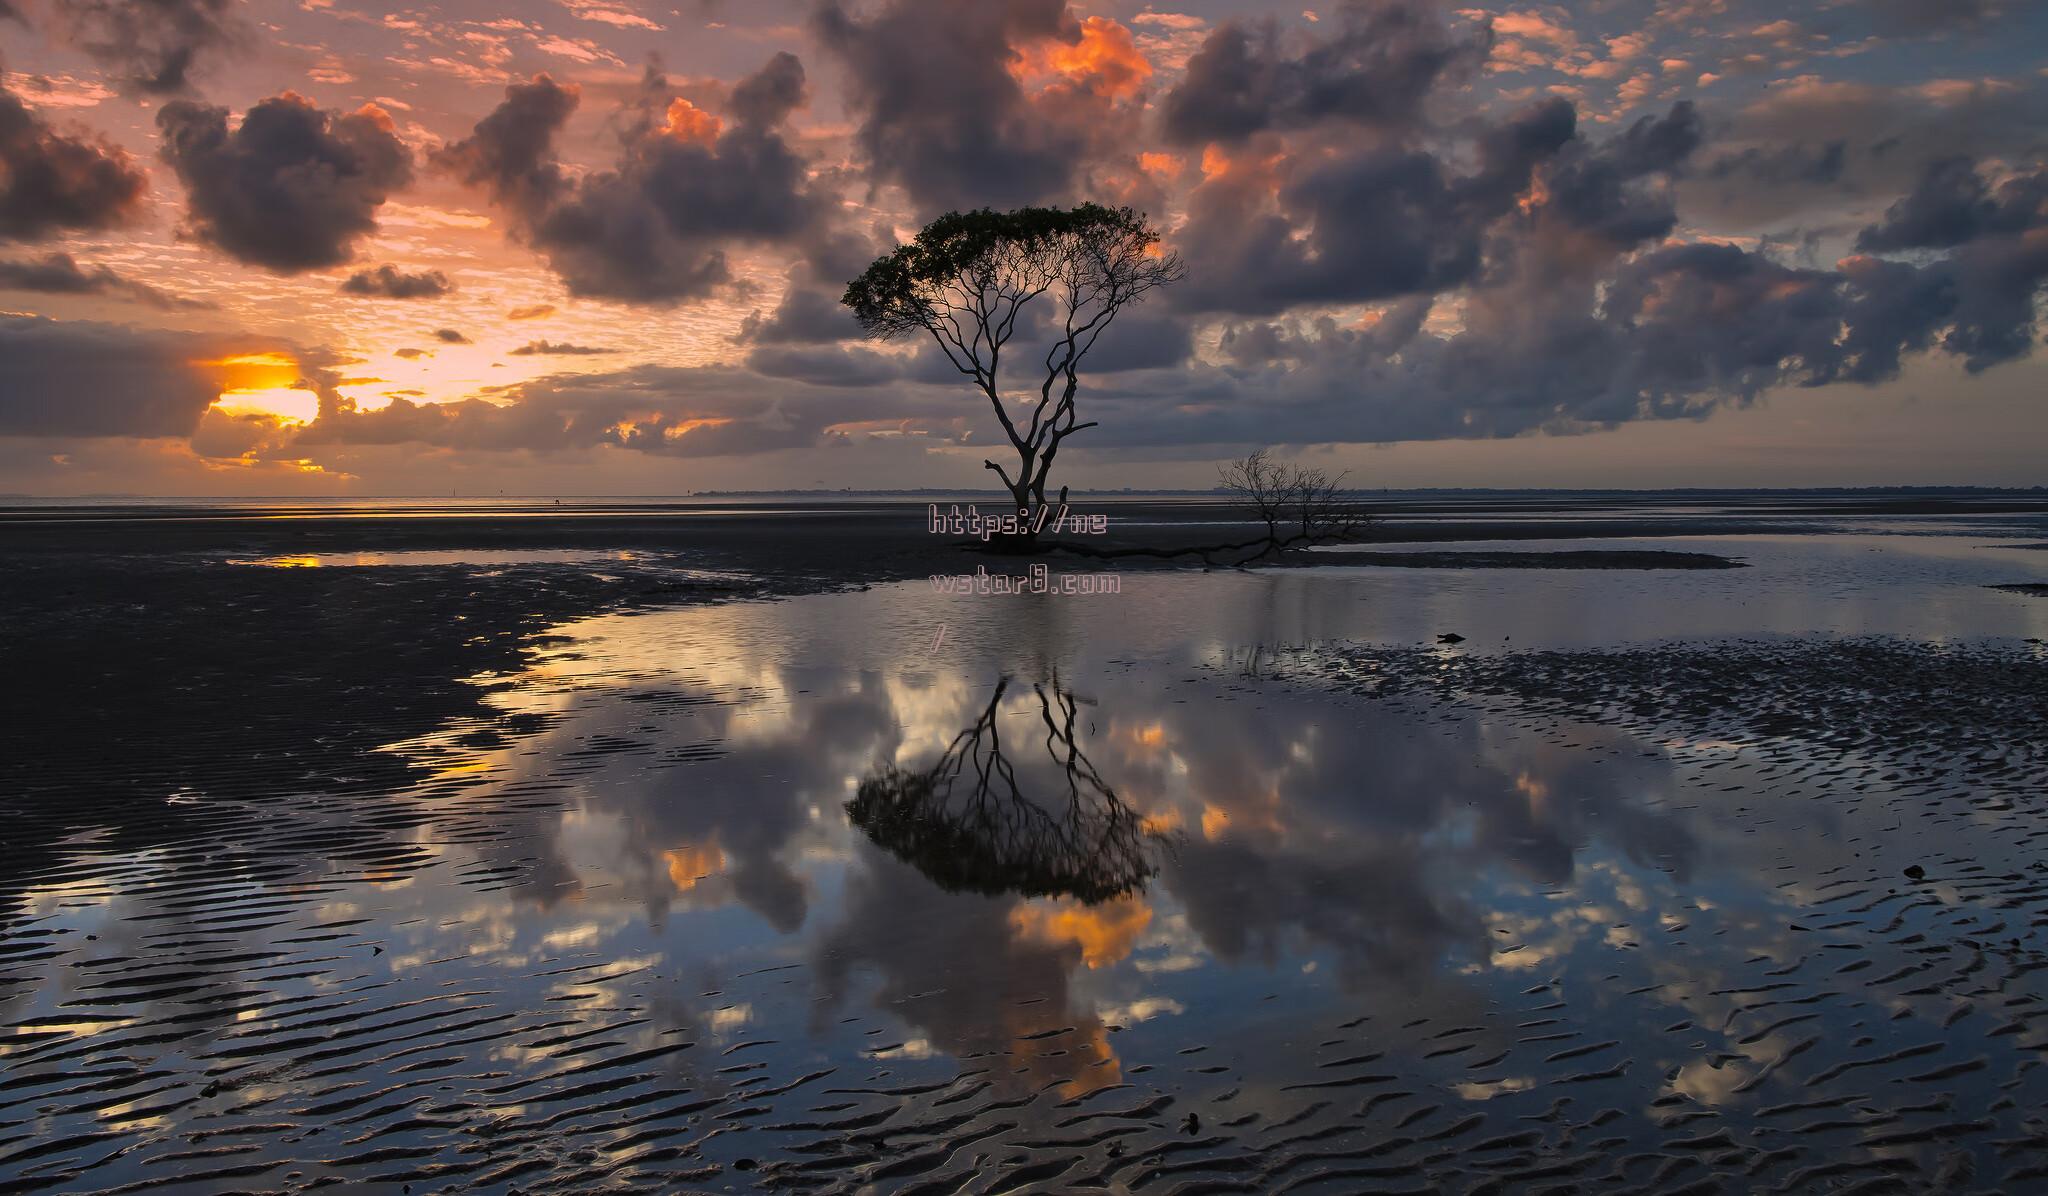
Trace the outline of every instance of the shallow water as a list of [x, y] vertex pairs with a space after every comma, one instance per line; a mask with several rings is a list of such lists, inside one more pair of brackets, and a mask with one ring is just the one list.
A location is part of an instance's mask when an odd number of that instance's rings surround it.
[[1425, 644], [1456, 630], [1466, 653], [1839, 632], [2036, 653], [2048, 602], [1983, 587], [2048, 578], [2048, 557], [1966, 535], [1591, 541], [1742, 556], [1751, 568], [1718, 572], [1330, 569], [1129, 575], [1120, 595], [965, 597], [913, 582], [855, 593], [600, 617], [560, 627], [521, 675], [479, 677], [492, 712], [384, 750], [420, 779], [397, 793], [179, 794], [203, 836], [132, 855], [96, 851], [90, 835], [20, 889], [0, 926], [0, 1189], [294, 1189], [331, 1181], [469, 1190], [1276, 1190], [1813, 1189], [1844, 1182], [2017, 1190], [2041, 1179], [2048, 997], [2039, 759], [1942, 752], [1938, 722], [1896, 755], [1457, 701], [1373, 700], [1307, 681], [1290, 665], [1319, 643]]

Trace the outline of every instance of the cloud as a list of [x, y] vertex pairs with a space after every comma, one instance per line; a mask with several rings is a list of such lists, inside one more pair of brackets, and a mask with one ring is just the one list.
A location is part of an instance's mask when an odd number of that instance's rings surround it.
[[98, 295], [127, 300], [163, 310], [198, 310], [215, 308], [211, 302], [171, 295], [147, 284], [126, 277], [105, 266], [81, 267], [68, 253], [53, 252], [38, 260], [0, 261], [0, 288], [51, 294]]
[[59, 133], [7, 89], [0, 86], [0, 241], [40, 240], [63, 231], [102, 231], [128, 222], [140, 208], [147, 180], [122, 150], [99, 138]]
[[506, 314], [508, 319], [517, 320], [525, 320], [545, 318], [555, 313], [556, 309], [550, 304], [537, 304], [518, 307], [509, 310]]
[[[1083, 23], [1059, 0], [990, 0], [966, 5], [949, 0], [891, 0], [863, 20], [834, 0], [825, 0], [811, 22], [818, 39], [848, 70], [848, 104], [861, 120], [854, 139], [874, 184], [898, 184], [925, 214], [984, 206], [1008, 208], [1066, 197], [1086, 179], [1090, 166], [1105, 156], [1127, 156], [1144, 95], [1137, 85], [1149, 71], [1121, 26]], [[1019, 75], [1042, 49], [1046, 75], [1032, 91]], [[1096, 52], [1087, 52], [1092, 29]]]
[[363, 412], [345, 401], [333, 405], [300, 435], [302, 444], [420, 444], [459, 450], [544, 454], [604, 447], [677, 457], [740, 456], [829, 445], [864, 431], [898, 432], [911, 427], [941, 429], [946, 438], [978, 413], [968, 396], [952, 385], [923, 385], [900, 359], [858, 347], [847, 354], [829, 349], [778, 351], [758, 368], [735, 365], [676, 367], [641, 365], [595, 374], [560, 374], [526, 382], [485, 399], [435, 404], [396, 399], [386, 407]]
[[189, 436], [197, 429], [202, 414], [221, 394], [220, 380], [201, 360], [226, 350], [213, 339], [183, 334], [145, 332], [124, 326], [80, 321], [60, 322], [33, 316], [0, 315], [0, 436], [141, 437]]
[[1698, 418], [1724, 406], [1745, 405], [1772, 388], [1875, 383], [1895, 378], [1909, 355], [1939, 350], [1976, 372], [2026, 354], [2039, 331], [2034, 300], [2048, 276], [2048, 233], [1990, 241], [1925, 265], [1858, 256], [1831, 270], [1800, 269], [1734, 245], [1672, 242], [1623, 258], [1613, 269], [1579, 277], [1561, 274], [1539, 253], [1516, 260], [1512, 272], [1467, 295], [1456, 332], [1426, 332], [1421, 319], [1434, 297], [1403, 301], [1361, 327], [1321, 316], [1304, 327], [1288, 322], [1234, 326], [1223, 337], [1224, 362], [1157, 377], [1140, 374], [1098, 383], [1089, 415], [1103, 425], [1087, 448], [1384, 442], [1585, 432], [1636, 420]]
[[840, 228], [805, 245], [805, 255], [787, 271], [788, 283], [774, 312], [765, 315], [758, 309], [750, 313], [733, 341], [745, 344], [825, 344], [862, 337], [863, 333], [841, 301], [847, 282], [861, 273], [882, 251], [883, 239]]
[[389, 263], [370, 269], [354, 272], [338, 288], [341, 293], [358, 296], [397, 299], [435, 298], [448, 294], [454, 289], [448, 277], [438, 269], [408, 273]]
[[287, 91], [251, 106], [237, 129], [228, 130], [228, 109], [183, 101], [167, 103], [158, 113], [163, 155], [187, 191], [187, 234], [241, 261], [287, 275], [342, 264], [353, 258], [356, 241], [377, 231], [376, 212], [389, 194], [412, 181], [412, 158], [385, 111], [371, 104], [347, 114], [324, 111], [303, 97]]
[[1879, 33], [1898, 36], [1935, 36], [1955, 32], [1976, 32], [2003, 17], [2009, 6], [2002, 0], [1862, 0], [1851, 9], [1870, 22]]
[[1477, 280], [1492, 256], [1512, 256], [1521, 240], [1576, 240], [1608, 252], [1666, 234], [1676, 222], [1671, 197], [1654, 177], [1678, 171], [1700, 138], [1699, 117], [1685, 102], [1664, 115], [1644, 117], [1614, 137], [1595, 143], [1580, 136], [1571, 104], [1551, 97], [1476, 130], [1464, 174], [1454, 171], [1452, 154], [1411, 143], [1381, 142], [1315, 155], [1288, 155], [1268, 140], [1247, 145], [1239, 155], [1210, 153], [1207, 179], [1190, 195], [1188, 220], [1175, 236], [1176, 246], [1197, 269], [1169, 298], [1183, 310], [1269, 314], [1308, 304], [1363, 302], [1450, 290]]
[[543, 254], [572, 294], [662, 305], [702, 300], [727, 288], [734, 278], [727, 254], [732, 245], [795, 245], [816, 234], [830, 221], [837, 204], [810, 185], [808, 165], [786, 142], [779, 128], [805, 96], [802, 64], [783, 52], [734, 87], [729, 104], [730, 126], [686, 100], [670, 96], [666, 78], [650, 67], [637, 104], [621, 115], [622, 154], [614, 168], [572, 179], [560, 166], [553, 143], [578, 103], [578, 92], [545, 76], [508, 87], [505, 102], [476, 125], [471, 136], [438, 152], [435, 161], [469, 184], [483, 187], [515, 217], [515, 235]]
[[609, 348], [584, 346], [568, 343], [560, 343], [542, 339], [532, 341], [510, 352], [515, 356], [554, 355], [597, 355], [615, 352]]
[[2008, 178], [1993, 189], [1968, 158], [1950, 157], [1930, 163], [1914, 190], [1887, 209], [1882, 220], [1860, 231], [1855, 247], [1868, 252], [1953, 247], [1982, 237], [2017, 234], [2048, 225], [2048, 169]]
[[1449, 24], [1433, 0], [1350, 0], [1339, 7], [1328, 35], [1308, 37], [1293, 47], [1272, 21], [1256, 27], [1236, 20], [1215, 28], [1189, 62], [1184, 78], [1161, 99], [1162, 126], [1169, 140], [1185, 145], [1240, 142], [1261, 131], [1299, 128], [1334, 119], [1370, 125], [1404, 125], [1413, 120], [1428, 94], [1442, 82], [1472, 70], [1485, 61], [1492, 45], [1492, 29], [1484, 23]]
[[190, 75], [200, 57], [248, 38], [248, 31], [234, 10], [233, 0], [55, 0], [55, 24], [68, 41], [119, 73], [123, 86], [143, 95], [175, 94], [190, 90]]
[[1733, 113], [1720, 115], [1711, 158], [1680, 185], [1681, 205], [1690, 220], [1724, 228], [1769, 228], [1790, 221], [1838, 222], [1846, 206], [1884, 201], [1916, 186], [1933, 164], [1953, 158], [2038, 162], [2042, 128], [2048, 124], [2048, 76], [1888, 85], [1800, 77], [1779, 83]]
[[452, 344], [469, 344], [473, 343], [470, 338], [458, 330], [450, 328], [442, 328], [435, 331], [434, 335], [440, 342]]

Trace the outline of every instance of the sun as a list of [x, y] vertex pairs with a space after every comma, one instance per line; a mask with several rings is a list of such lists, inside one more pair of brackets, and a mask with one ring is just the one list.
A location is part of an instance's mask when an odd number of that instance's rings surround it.
[[289, 355], [274, 351], [233, 355], [194, 363], [218, 371], [222, 388], [213, 408], [232, 416], [264, 416], [295, 423], [311, 423], [319, 416], [319, 394], [304, 386], [301, 364]]
[[239, 416], [268, 416], [295, 423], [311, 423], [318, 417], [319, 396], [311, 390], [293, 387], [224, 390], [212, 406], [225, 414]]

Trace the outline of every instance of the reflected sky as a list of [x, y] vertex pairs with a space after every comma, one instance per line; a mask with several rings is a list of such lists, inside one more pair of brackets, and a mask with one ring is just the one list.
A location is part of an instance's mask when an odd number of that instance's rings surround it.
[[[1044, 1150], [1116, 1169], [1120, 1138], [1056, 1148], [1081, 1110], [1162, 1093], [1211, 1127], [1408, 1136], [1477, 1108], [1505, 1135], [1567, 1094], [1619, 1110], [1608, 1146], [1656, 1153], [1694, 1116], [1741, 1117], [1757, 1151], [1772, 1148], [1771, 1106], [1866, 1091], [1868, 1059], [1942, 1043], [1917, 1069], [1994, 1058], [1938, 1077], [1947, 1101], [1990, 1125], [2045, 1082], [2014, 1062], [2015, 1036], [1921, 973], [1982, 936], [2033, 934], [1995, 909], [2024, 895], [1969, 876], [2024, 876], [2028, 841], [2008, 834], [2010, 804], [1960, 812], [1877, 758], [1486, 713], [1451, 703], [1338, 696], [1265, 676], [1270, 649], [1345, 638], [1411, 645], [1459, 629], [1480, 649], [1727, 633], [1791, 633], [1841, 623], [1929, 640], [2044, 633], [2044, 604], [1980, 588], [2042, 575], [2043, 553], [1846, 535], [1821, 544], [1741, 543], [1751, 569], [1704, 574], [1287, 570], [1132, 576], [1117, 599], [942, 597], [919, 582], [849, 593], [606, 616], [559, 627], [522, 674], [475, 678], [491, 712], [384, 749], [426, 778], [382, 808], [391, 844], [333, 849], [362, 807], [316, 809], [289, 830], [298, 855], [225, 893], [170, 853], [148, 853], [25, 893], [13, 925], [90, 940], [95, 960], [0, 993], [0, 1062], [26, 1069], [129, 1052], [168, 1022], [186, 1026], [151, 1066], [207, 1078], [194, 1106], [155, 1113], [146, 1097], [45, 1118], [39, 1134], [107, 1124], [183, 1133], [200, 1117], [302, 1120], [303, 1131], [263, 1157], [349, 1159], [352, 1130], [316, 1114], [331, 1103], [422, 1100], [428, 1083], [463, 1094], [447, 1117], [393, 1132], [422, 1160], [459, 1158], [461, 1118], [574, 1116], [600, 1094], [556, 1077], [587, 1034], [720, 1112], [689, 1113], [693, 1157], [728, 1168], [783, 1165], [791, 1128], [905, 1085], [932, 1103], [919, 1125], [944, 1125], [953, 1100], [996, 1112], [1019, 1159]], [[120, 980], [120, 960], [177, 958], [216, 989], [195, 1012], [188, 979]], [[461, 1019], [408, 1035], [413, 1009], [453, 1000]], [[95, 1170], [99, 1186], [147, 1177], [146, 1153]], [[1947, 877], [1926, 893], [1901, 887], [1902, 857]], [[2042, 975], [2010, 965], [1999, 992], [2025, 995]], [[291, 1032], [297, 1008], [338, 1019], [316, 1035]], [[632, 1136], [593, 1111], [590, 1133]]]

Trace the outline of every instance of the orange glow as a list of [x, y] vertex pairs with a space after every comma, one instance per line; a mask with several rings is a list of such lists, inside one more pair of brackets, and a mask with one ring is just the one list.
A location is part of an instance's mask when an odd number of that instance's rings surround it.
[[367, 102], [350, 115], [367, 119], [375, 123], [383, 132], [396, 133], [396, 126], [394, 120], [386, 110], [374, 102]]
[[1093, 15], [1082, 22], [1080, 39], [1072, 43], [1051, 39], [1020, 53], [1012, 69], [1021, 78], [1055, 77], [1084, 88], [1105, 99], [1117, 100], [1136, 95], [1153, 73], [1152, 65], [1137, 48], [1130, 30], [1115, 20]]
[[1061, 1085], [1060, 1090], [1063, 1099], [1072, 1100], [1120, 1082], [1122, 1078], [1121, 1066], [1109, 1041], [1108, 1028], [1099, 1022], [1087, 1028], [1087, 1037], [1084, 1043], [1077, 1046], [1076, 1054], [1084, 1059], [1091, 1056], [1098, 1062]]
[[668, 850], [662, 853], [667, 865], [668, 875], [678, 892], [688, 892], [702, 880], [723, 871], [726, 861], [722, 851], [713, 844], [700, 847], [690, 846]]
[[219, 378], [220, 393], [213, 407], [230, 416], [264, 416], [295, 423], [310, 423], [319, 415], [319, 394], [304, 385], [301, 363], [287, 353], [266, 351], [231, 355], [217, 359], [196, 361], [192, 364], [211, 371]]
[[680, 141], [693, 142], [708, 145], [715, 141], [723, 125], [717, 116], [699, 109], [688, 100], [680, 97], [672, 100], [667, 110], [663, 134]]
[[663, 437], [670, 440], [680, 439], [698, 428], [721, 426], [733, 422], [728, 418], [697, 418], [677, 421], [663, 429]]
[[276, 352], [258, 352], [233, 355], [219, 359], [194, 361], [195, 365], [217, 371], [223, 390], [256, 390], [294, 386], [300, 379], [301, 369], [299, 362], [287, 354]]
[[1080, 949], [1084, 964], [1092, 969], [1108, 966], [1127, 957], [1152, 919], [1152, 911], [1142, 898], [1128, 896], [1091, 907], [1066, 898], [1021, 905], [1012, 910], [1010, 922], [1020, 935], [1055, 945], [1072, 944]]
[[311, 423], [317, 418], [319, 410], [319, 396], [311, 390], [298, 387], [268, 387], [223, 390], [213, 407], [226, 415], [270, 417], [293, 423]]
[[1181, 156], [1168, 153], [1147, 151], [1139, 154], [1138, 161], [1141, 170], [1150, 175], [1163, 179], [1169, 180], [1178, 176], [1184, 168], [1186, 162]]
[[1147, 815], [1141, 820], [1141, 831], [1148, 835], [1161, 835], [1179, 830], [1184, 822], [1182, 815], [1177, 809], [1169, 809], [1160, 813]]

